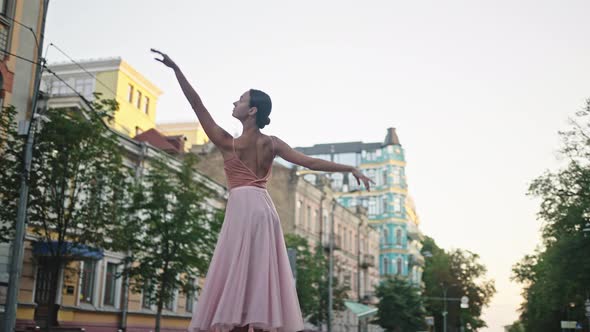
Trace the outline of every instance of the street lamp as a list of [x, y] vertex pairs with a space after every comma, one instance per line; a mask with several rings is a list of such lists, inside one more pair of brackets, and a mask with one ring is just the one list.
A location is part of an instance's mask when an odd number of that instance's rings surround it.
[[583, 229], [582, 230], [584, 237], [588, 237], [586, 236], [590, 235], [590, 212], [584, 212], [582, 216], [583, 220], [586, 222]]

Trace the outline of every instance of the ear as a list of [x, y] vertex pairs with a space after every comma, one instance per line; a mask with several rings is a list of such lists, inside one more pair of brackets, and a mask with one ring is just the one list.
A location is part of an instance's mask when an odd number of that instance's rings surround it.
[[257, 107], [251, 107], [248, 112], [248, 114], [253, 116], [256, 115], [257, 111]]

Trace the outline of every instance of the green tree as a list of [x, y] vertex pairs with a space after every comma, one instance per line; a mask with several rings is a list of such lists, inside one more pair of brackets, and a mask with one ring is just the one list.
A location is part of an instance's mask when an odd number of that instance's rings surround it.
[[522, 260], [513, 266], [513, 279], [523, 285], [523, 294], [524, 302], [521, 307], [521, 321], [526, 331], [546, 331], [560, 329], [560, 320], [577, 320], [587, 326], [587, 321], [584, 316], [584, 302], [590, 289], [590, 254], [590, 238], [584, 236], [582, 230], [590, 219], [590, 123], [588, 119], [590, 112], [590, 98], [583, 109], [576, 113], [576, 118], [572, 119], [570, 129], [559, 133], [564, 141], [560, 152], [566, 162], [565, 166], [554, 172], [548, 171], [531, 182], [528, 194], [541, 200], [538, 217], [543, 223], [541, 229], [542, 243], [533, 254], [526, 255]]
[[2, 207], [0, 210], [0, 243], [12, 240], [17, 212], [17, 207], [19, 199], [20, 177], [23, 168], [22, 159], [24, 140], [17, 135], [17, 125], [15, 121], [16, 109], [12, 106], [4, 107], [0, 115], [0, 205]]
[[[297, 273], [297, 278], [296, 285], [298, 297], [303, 316], [307, 318], [309, 322], [317, 326], [321, 326], [327, 322], [328, 316], [327, 308], [328, 306], [328, 259], [325, 254], [323, 249], [319, 244], [312, 252], [306, 239], [300, 236], [292, 234], [285, 234], [286, 247], [297, 249], [296, 269]], [[333, 277], [333, 310], [345, 310], [345, 303], [350, 288], [344, 285], [339, 285], [337, 277]]]
[[376, 290], [376, 295], [379, 299], [377, 316], [373, 322], [384, 328], [386, 332], [418, 331], [424, 329], [425, 325], [425, 314], [422, 299], [420, 295], [420, 289], [412, 285], [407, 279], [398, 277], [389, 277], [380, 283]]
[[447, 301], [447, 324], [448, 330], [457, 330], [462, 326], [469, 330], [476, 330], [487, 326], [481, 317], [483, 308], [488, 306], [495, 291], [494, 281], [485, 279], [487, 271], [486, 267], [480, 263], [478, 255], [466, 250], [458, 249], [447, 252], [443, 249], [438, 247], [432, 238], [426, 237], [424, 241], [422, 252], [431, 252], [431, 257], [427, 258], [423, 276], [425, 287], [424, 292], [426, 312], [435, 317], [435, 330], [443, 330], [443, 319], [444, 303], [441, 299], [445, 291], [448, 298], [458, 299], [466, 295], [469, 299], [469, 307], [465, 309], [460, 308], [460, 304], [457, 300]]
[[[109, 235], [110, 230], [121, 218], [120, 205], [124, 203], [120, 198], [125, 188], [123, 184], [127, 175], [122, 163], [122, 159], [116, 136], [109, 130], [104, 122], [110, 120], [118, 107], [115, 100], [102, 100], [97, 97], [85, 112], [76, 108], [49, 109], [46, 114], [49, 121], [36, 126], [37, 130], [30, 175], [28, 179], [30, 188], [27, 214], [28, 228], [35, 236], [39, 250], [37, 258], [49, 284], [49, 296], [46, 304], [40, 304], [38, 310], [42, 310], [41, 306], [47, 306], [48, 318], [48, 325], [56, 324], [57, 315], [56, 298], [59, 292], [58, 283], [59, 272], [72, 260], [81, 259], [80, 249], [98, 250], [109, 247], [111, 243]], [[5, 199], [10, 199], [15, 194], [3, 183], [0, 195]], [[8, 203], [9, 209], [3, 211], [2, 218], [13, 217], [16, 208]], [[12, 175], [6, 178], [10, 184]], [[18, 141], [14, 137], [7, 140]]]
[[[153, 160], [147, 175], [136, 183], [131, 206], [135, 209], [133, 216], [122, 229], [123, 236], [127, 235], [124, 247], [132, 252], [129, 261], [133, 262], [126, 272], [134, 282], [134, 290], [144, 292], [144, 298], [157, 306], [155, 331], [160, 332], [161, 317], [164, 307], [174, 299], [175, 292], [181, 290], [186, 293], [193, 291], [195, 286], [191, 280], [197, 276], [204, 276], [214, 251], [223, 218], [223, 213], [210, 207], [209, 199], [214, 199], [215, 193], [202, 182], [195, 180], [194, 168], [196, 157], [187, 154], [179, 170], [161, 160]], [[137, 231], [130, 234], [129, 229]]]
[[508, 332], [525, 332], [525, 331], [524, 327], [520, 321], [516, 321], [508, 328]]

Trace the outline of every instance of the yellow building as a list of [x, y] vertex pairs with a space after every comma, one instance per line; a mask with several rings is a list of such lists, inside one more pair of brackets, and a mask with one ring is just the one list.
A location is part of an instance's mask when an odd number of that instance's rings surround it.
[[[52, 299], [49, 286], [55, 281], [59, 290], [55, 303], [59, 305], [56, 324], [69, 331], [104, 332], [115, 332], [123, 330], [138, 332], [154, 331], [156, 312], [156, 306], [148, 302], [143, 293], [126, 286], [121, 275], [125, 253], [105, 250], [91, 250], [71, 251], [68, 264], [61, 269], [57, 279], [50, 273], [52, 261], [49, 252], [50, 245], [29, 229], [26, 235], [23, 268], [19, 285], [19, 296], [16, 325], [18, 331], [31, 331], [37, 326], [44, 327], [49, 319], [48, 305]], [[181, 161], [150, 144], [132, 139], [121, 133], [118, 137], [118, 144], [124, 152], [124, 163], [134, 174], [150, 168], [152, 160], [165, 160], [171, 167], [180, 168]], [[161, 324], [163, 332], [183, 332], [187, 330], [199, 293], [188, 294], [178, 290], [173, 300], [165, 304]], [[217, 194], [205, 203], [212, 209], [223, 209], [227, 199], [227, 189], [199, 172], [194, 174], [194, 181], [201, 183]], [[90, 111], [79, 96], [63, 95], [48, 99], [48, 107], [78, 109]], [[204, 284], [204, 278], [197, 278], [193, 281], [202, 288]], [[9, 254], [8, 246], [0, 247], [0, 253]], [[2, 317], [3, 309], [0, 302], [0, 322]], [[3, 261], [0, 255], [0, 268]]]
[[[83, 60], [76, 63], [62, 63], [52, 64], [48, 67], [67, 83], [62, 82], [49, 73], [43, 73], [42, 90], [46, 91], [51, 96], [67, 96], [79, 93], [91, 101], [95, 92], [102, 94], [101, 98], [116, 99], [119, 104], [119, 109], [111, 126], [116, 130], [128, 136], [132, 137], [155, 127], [156, 107], [158, 99], [163, 92], [140, 73], [119, 57], [115, 58], [92, 60]], [[72, 91], [73, 87], [77, 92]]]
[[196, 122], [184, 122], [182, 123], [173, 123], [157, 124], [157, 130], [163, 134], [167, 136], [176, 136], [180, 135], [185, 137], [186, 141], [184, 146], [187, 153], [193, 145], [202, 145], [209, 142], [209, 138], [206, 136], [205, 132], [200, 123]]
[[[16, 121], [28, 119], [31, 115], [35, 76], [37, 66], [30, 61], [22, 60], [27, 59], [38, 63], [37, 50], [35, 42], [42, 34], [43, 0], [6, 0], [0, 2], [0, 51], [0, 101], [0, 106], [6, 106], [11, 105], [15, 106], [17, 112]], [[12, 255], [10, 248], [11, 243], [0, 243], [0, 330], [3, 330], [5, 307], [7, 299], [9, 277], [9, 267]], [[31, 311], [33, 307], [27, 307], [18, 312], [20, 316], [25, 315], [24, 311]], [[18, 300], [22, 300], [25, 295], [21, 293]], [[0, 109], [0, 117], [4, 111]], [[13, 55], [18, 55], [21, 59]], [[0, 145], [0, 149], [5, 148]]]

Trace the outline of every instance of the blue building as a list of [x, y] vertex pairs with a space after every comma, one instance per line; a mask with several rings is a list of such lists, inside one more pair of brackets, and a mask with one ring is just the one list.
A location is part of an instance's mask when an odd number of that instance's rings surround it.
[[[350, 208], [361, 205], [367, 208], [371, 226], [378, 230], [380, 234], [380, 245], [379, 270], [381, 276], [394, 275], [404, 276], [417, 285], [421, 284], [424, 259], [420, 252], [423, 236], [418, 227], [419, 221], [414, 204], [408, 193], [408, 185], [405, 173], [406, 162], [403, 149], [394, 128], [388, 128], [386, 136], [383, 142], [370, 143], [356, 142], [317, 144], [310, 147], [300, 147], [296, 149], [304, 154], [318, 158], [357, 167], [365, 174], [375, 182], [370, 192], [361, 189], [352, 174], [330, 173], [332, 190], [338, 193], [339, 202], [343, 205]], [[303, 169], [298, 172], [311, 182], [317, 180], [318, 172]]]

